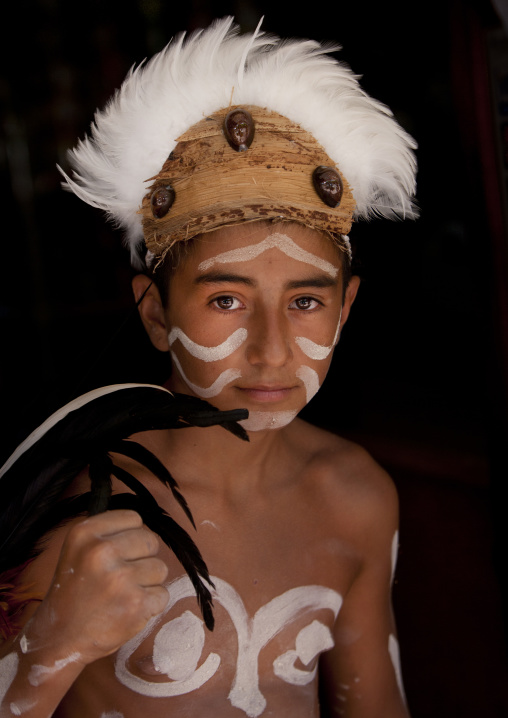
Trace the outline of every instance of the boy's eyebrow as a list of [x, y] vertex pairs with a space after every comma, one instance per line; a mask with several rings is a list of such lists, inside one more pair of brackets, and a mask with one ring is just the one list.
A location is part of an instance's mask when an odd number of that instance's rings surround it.
[[248, 277], [231, 273], [218, 271], [211, 271], [197, 276], [194, 280], [195, 284], [229, 283], [240, 283], [249, 286], [255, 286], [256, 282], [252, 279]]
[[[194, 284], [232, 283], [238, 283], [253, 287], [257, 286], [257, 282], [252, 278], [242, 275], [218, 271], [213, 271], [200, 275], [194, 279]], [[285, 285], [285, 289], [290, 290], [311, 287], [319, 288], [336, 287], [338, 283], [337, 279], [324, 274], [320, 274], [309, 277], [296, 280], [289, 280]]]

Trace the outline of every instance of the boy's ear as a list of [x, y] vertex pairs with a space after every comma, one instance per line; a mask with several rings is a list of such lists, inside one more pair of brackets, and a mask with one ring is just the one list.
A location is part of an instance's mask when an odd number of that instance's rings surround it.
[[146, 293], [139, 305], [138, 310], [145, 329], [153, 345], [160, 351], [169, 351], [168, 336], [168, 332], [163, 304], [158, 289], [149, 277], [140, 273], [132, 278], [132, 288], [136, 302], [138, 302], [146, 290]]
[[343, 327], [346, 322], [350, 312], [353, 303], [356, 297], [360, 284], [360, 279], [357, 275], [353, 275], [350, 279], [345, 295], [341, 317], [341, 327]]

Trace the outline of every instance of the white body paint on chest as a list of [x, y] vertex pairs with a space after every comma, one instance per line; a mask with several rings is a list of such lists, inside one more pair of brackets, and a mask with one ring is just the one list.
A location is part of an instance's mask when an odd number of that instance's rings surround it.
[[244, 343], [247, 337], [247, 330], [244, 328], [239, 328], [228, 337], [225, 341], [218, 345], [209, 347], [198, 344], [193, 341], [178, 327], [173, 327], [168, 335], [168, 342], [170, 347], [178, 338], [191, 355], [205, 362], [212, 362], [221, 360], [228, 357]]
[[172, 358], [183, 380], [191, 390], [201, 398], [206, 399], [213, 397], [219, 394], [227, 384], [241, 377], [241, 371], [237, 369], [228, 369], [222, 372], [212, 384], [208, 387], [200, 387], [189, 380], [185, 374], [179, 361], [173, 351], [171, 354]]
[[280, 233], [274, 233], [262, 241], [249, 246], [228, 251], [217, 255], [200, 263], [198, 267], [199, 271], [204, 271], [210, 268], [216, 264], [223, 264], [249, 261], [256, 258], [261, 254], [270, 249], [276, 248], [288, 256], [294, 259], [314, 266], [335, 278], [338, 273], [338, 268], [329, 262], [303, 249], [288, 236]]
[[[329, 609], [336, 618], [343, 600], [338, 593], [326, 587], [312, 585], [291, 589], [264, 605], [250, 618], [238, 593], [225, 581], [212, 576], [216, 589], [213, 593], [214, 603], [222, 605], [229, 615], [237, 632], [238, 652], [236, 672], [228, 698], [232, 705], [242, 710], [251, 718], [261, 715], [266, 707], [266, 700], [259, 688], [258, 660], [261, 649], [287, 626], [310, 611]], [[116, 659], [115, 670], [118, 680], [132, 690], [146, 696], [167, 697], [185, 694], [202, 686], [218, 671], [221, 659], [217, 653], [210, 653], [198, 668], [199, 657], [194, 645], [203, 646], [205, 635], [202, 621], [187, 610], [182, 616], [164, 624], [154, 638], [154, 665], [163, 674], [176, 677], [170, 682], [151, 682], [131, 673], [128, 667], [129, 660], [133, 653], [161, 622], [161, 616], [152, 619], [143, 631], [121, 648]], [[275, 659], [273, 666], [274, 672], [281, 680], [297, 685], [303, 685], [315, 679], [315, 668], [308, 671], [295, 668], [294, 664], [298, 657], [306, 666], [323, 651], [334, 646], [329, 628], [318, 621], [313, 621], [298, 633], [294, 648]], [[168, 584], [169, 602], [164, 614], [179, 601], [196, 594], [190, 581], [186, 575]]]

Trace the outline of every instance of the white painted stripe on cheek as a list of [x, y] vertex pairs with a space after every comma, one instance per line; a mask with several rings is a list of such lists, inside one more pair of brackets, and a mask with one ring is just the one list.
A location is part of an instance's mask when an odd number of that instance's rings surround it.
[[175, 342], [178, 338], [191, 355], [205, 362], [209, 362], [218, 361], [228, 357], [245, 342], [248, 334], [246, 328], [239, 328], [228, 337], [225, 341], [218, 345], [209, 347], [198, 344], [193, 341], [178, 327], [173, 327], [168, 336], [169, 347]]
[[296, 375], [303, 383], [306, 390], [306, 402], [308, 403], [318, 391], [320, 387], [319, 377], [316, 371], [310, 367], [303, 365], [296, 371]]
[[295, 341], [305, 355], [314, 360], [323, 360], [328, 357], [331, 351], [335, 348], [339, 334], [341, 324], [342, 306], [341, 308], [339, 318], [339, 320], [332, 344], [329, 346], [320, 345], [305, 337], [296, 337]]
[[310, 264], [320, 269], [331, 276], [336, 277], [338, 273], [339, 269], [329, 262], [303, 249], [288, 236], [280, 233], [274, 233], [259, 243], [221, 253], [199, 264], [198, 270], [203, 271], [209, 269], [215, 264], [221, 264], [248, 261], [254, 259], [269, 249], [276, 248], [295, 260]]
[[239, 422], [247, 431], [273, 430], [282, 428], [290, 423], [297, 415], [299, 411], [277, 411], [273, 412], [251, 411], [248, 418]]
[[205, 399], [213, 397], [219, 394], [225, 386], [241, 376], [241, 371], [237, 369], [228, 369], [221, 373], [217, 379], [213, 383], [210, 387], [204, 388], [192, 383], [186, 376], [177, 357], [172, 351], [171, 353], [172, 358], [183, 380], [192, 391], [200, 397]]

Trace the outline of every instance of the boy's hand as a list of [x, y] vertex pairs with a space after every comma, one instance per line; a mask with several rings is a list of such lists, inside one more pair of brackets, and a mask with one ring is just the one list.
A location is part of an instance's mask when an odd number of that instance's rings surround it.
[[39, 644], [47, 637], [56, 652], [60, 649], [67, 655], [79, 654], [78, 662], [87, 664], [114, 652], [141, 630], [151, 618], [164, 610], [168, 600], [167, 590], [162, 586], [168, 572], [166, 564], [156, 556], [159, 549], [159, 538], [144, 525], [140, 516], [131, 510], [116, 510], [97, 515], [76, 523], [70, 530], [64, 542], [51, 588], [26, 631], [29, 643]]

